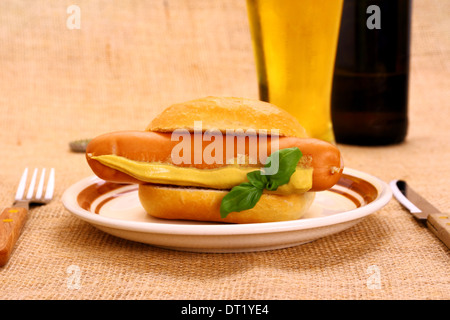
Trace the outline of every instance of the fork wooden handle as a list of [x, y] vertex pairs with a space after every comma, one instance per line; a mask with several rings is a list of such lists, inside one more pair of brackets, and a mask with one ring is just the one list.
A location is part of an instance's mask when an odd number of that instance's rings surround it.
[[4, 266], [8, 261], [9, 259], [15, 244], [20, 235], [22, 228], [25, 223], [27, 216], [28, 210], [24, 208], [18, 207], [9, 207], [4, 209], [0, 215], [0, 266]]

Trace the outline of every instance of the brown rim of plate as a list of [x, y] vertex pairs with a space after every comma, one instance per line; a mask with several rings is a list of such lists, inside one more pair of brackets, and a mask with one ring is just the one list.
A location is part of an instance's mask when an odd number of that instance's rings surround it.
[[[354, 203], [357, 208], [361, 207], [375, 200], [378, 196], [378, 192], [377, 188], [367, 181], [363, 179], [347, 174], [343, 174], [341, 178], [335, 186], [328, 190], [328, 192], [333, 192], [345, 197]], [[77, 202], [79, 206], [85, 210], [90, 211], [93, 203], [100, 197], [108, 193], [130, 185], [119, 184], [103, 181], [99, 181], [88, 186], [79, 193], [77, 197]], [[137, 191], [138, 187], [136, 184], [135, 188], [128, 189], [121, 192], [113, 193], [111, 196], [104, 199], [96, 205], [94, 212], [98, 214], [102, 206], [115, 198], [127, 193]]]

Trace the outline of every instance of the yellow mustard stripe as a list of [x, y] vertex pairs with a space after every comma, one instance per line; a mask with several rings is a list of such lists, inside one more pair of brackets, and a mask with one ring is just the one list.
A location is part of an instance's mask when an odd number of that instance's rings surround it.
[[1, 221], [6, 222], [11, 222], [14, 220], [12, 219], [4, 219]]
[[16, 213], [20, 211], [17, 209], [11, 209], [7, 211], [10, 213]]
[[[169, 164], [143, 162], [131, 160], [120, 156], [112, 155], [102, 155], [98, 156], [91, 156], [91, 159], [96, 160], [104, 165], [125, 173], [139, 180], [151, 183], [185, 186], [205, 187], [216, 189], [230, 189], [235, 186], [247, 181], [247, 173], [259, 169], [252, 167], [235, 166], [233, 165], [212, 169], [200, 169], [185, 167], [180, 167]], [[299, 166], [290, 179], [289, 183], [279, 187], [276, 191], [271, 191], [271, 193], [282, 194], [303, 193], [311, 189], [313, 168], [300, 168]]]

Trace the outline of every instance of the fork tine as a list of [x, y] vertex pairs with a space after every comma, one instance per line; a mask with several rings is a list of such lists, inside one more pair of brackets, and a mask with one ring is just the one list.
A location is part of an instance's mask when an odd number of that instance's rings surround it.
[[41, 174], [39, 182], [37, 191], [36, 192], [35, 198], [39, 200], [40, 199], [42, 198], [44, 184], [45, 176], [46, 169], [44, 168], [43, 167]]
[[47, 201], [52, 199], [54, 190], [55, 182], [55, 172], [54, 168], [51, 168], [49, 176], [48, 185], [47, 183], [46, 191], [44, 199]]
[[28, 168], [25, 168], [21, 177], [18, 188], [16, 193], [15, 200], [22, 200], [24, 195], [26, 184], [27, 177], [28, 173]]
[[36, 180], [37, 172], [37, 168], [34, 169], [36, 170], [34, 170], [30, 184], [26, 198], [27, 199], [31, 199], [33, 195], [34, 191], [35, 184]]

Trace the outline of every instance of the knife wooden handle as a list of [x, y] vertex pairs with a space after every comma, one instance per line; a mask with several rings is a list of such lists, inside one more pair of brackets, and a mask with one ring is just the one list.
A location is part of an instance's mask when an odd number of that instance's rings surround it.
[[8, 261], [15, 244], [21, 232], [22, 228], [25, 223], [27, 216], [28, 210], [24, 208], [18, 207], [10, 207], [4, 209], [0, 215], [0, 266], [4, 266]]
[[450, 249], [450, 214], [440, 213], [436, 213], [434, 214], [429, 214], [427, 220], [427, 224], [430, 230]]

